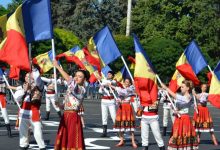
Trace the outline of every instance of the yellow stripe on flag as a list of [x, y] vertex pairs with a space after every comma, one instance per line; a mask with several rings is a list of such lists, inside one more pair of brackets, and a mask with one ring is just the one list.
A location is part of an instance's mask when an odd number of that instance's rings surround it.
[[155, 74], [151, 68], [150, 67], [144, 56], [140, 53], [136, 53], [136, 59], [135, 57], [136, 61], [135, 68], [134, 77], [148, 78], [154, 81], [155, 81]]
[[11, 30], [15, 30], [25, 37], [24, 27], [22, 13], [22, 5], [20, 5], [16, 10], [9, 18], [6, 25], [7, 31]]
[[217, 78], [215, 74], [212, 75], [211, 83], [210, 87], [209, 94], [220, 94], [220, 82]]

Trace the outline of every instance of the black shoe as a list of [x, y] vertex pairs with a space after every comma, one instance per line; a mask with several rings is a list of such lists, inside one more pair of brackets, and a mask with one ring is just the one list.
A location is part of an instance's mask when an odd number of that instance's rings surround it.
[[48, 111], [46, 111], [46, 115], [45, 120], [49, 120], [50, 112]]
[[19, 146], [19, 150], [28, 150], [28, 147], [30, 146], [24, 147]]
[[148, 150], [148, 146], [143, 146], [143, 149], [141, 150]]
[[166, 136], [166, 133], [167, 127], [164, 127], [163, 130], [163, 136]]
[[39, 150], [46, 150], [46, 148], [42, 148]]
[[103, 125], [103, 132], [101, 136], [102, 137], [107, 137], [107, 125]]
[[161, 146], [163, 147], [159, 147], [160, 150], [165, 150], [165, 146]]
[[58, 111], [57, 113], [60, 119], [62, 117], [61, 112], [62, 111]]
[[5, 124], [5, 125], [7, 129], [7, 133], [9, 138], [10, 137], [11, 139], [12, 136], [11, 131], [10, 124]]

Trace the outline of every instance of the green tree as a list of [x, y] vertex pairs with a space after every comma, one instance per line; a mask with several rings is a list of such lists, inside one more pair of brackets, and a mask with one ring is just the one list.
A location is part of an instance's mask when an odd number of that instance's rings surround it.
[[9, 13], [8, 10], [1, 5], [0, 6], [0, 16], [4, 15], [5, 14]]
[[[136, 33], [139, 37], [143, 43], [145, 48], [148, 50], [148, 45], [153, 44], [152, 41], [158, 42], [158, 44], [161, 44], [159, 39], [166, 39], [168, 43], [172, 45], [171, 41], [175, 41], [180, 44], [181, 50], [179, 50], [179, 57], [186, 46], [194, 39], [196, 40], [206, 58], [211, 66], [215, 66], [219, 59], [220, 53], [220, 36], [219, 32], [220, 26], [220, 2], [216, 0], [186, 0], [182, 1], [176, 0], [166, 0], [162, 1], [158, 0], [153, 0], [149, 1], [143, 0], [139, 0], [136, 5], [132, 12], [132, 31]], [[166, 61], [163, 65], [158, 65], [157, 69], [162, 71], [165, 66], [170, 66], [170, 61]], [[168, 51], [166, 52], [171, 56], [166, 58], [167, 60], [171, 59], [175, 59], [177, 55]], [[159, 63], [160, 58], [153, 58], [152, 61]], [[152, 57], [154, 56], [152, 50], [148, 53]], [[164, 55], [164, 49], [161, 49], [161, 51]], [[165, 57], [162, 54], [161, 57]], [[157, 51], [156, 48], [154, 51]]]

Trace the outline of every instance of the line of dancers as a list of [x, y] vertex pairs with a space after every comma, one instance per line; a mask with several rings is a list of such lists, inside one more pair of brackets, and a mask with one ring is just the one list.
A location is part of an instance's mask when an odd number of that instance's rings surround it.
[[[101, 105], [103, 132], [100, 137], [107, 137], [108, 113], [109, 111], [113, 124], [114, 131], [118, 133], [120, 140], [115, 146], [117, 147], [121, 147], [125, 145], [124, 132], [129, 132], [131, 136], [132, 147], [137, 148], [138, 146], [135, 140], [135, 136], [134, 132], [137, 127], [136, 122], [137, 122], [136, 115], [140, 115], [141, 137], [143, 150], [148, 150], [149, 146], [149, 132], [151, 128], [154, 137], [160, 150], [165, 150], [164, 140], [163, 140], [162, 136], [166, 136], [166, 132], [168, 124], [168, 116], [170, 115], [173, 123], [170, 138], [168, 142], [168, 149], [173, 150], [190, 149], [197, 150], [199, 145], [202, 132], [210, 132], [214, 145], [219, 145], [214, 134], [213, 121], [207, 106], [207, 98], [208, 96], [206, 83], [201, 85], [201, 93], [197, 94], [194, 90], [192, 82], [187, 80], [183, 81], [180, 89], [180, 93], [173, 93], [166, 85], [162, 83], [159, 93], [159, 100], [155, 102], [150, 102], [145, 106], [141, 106], [138, 100], [133, 83], [129, 78], [124, 79], [123, 85], [118, 84], [114, 79], [114, 72], [109, 71], [107, 75], [107, 79], [102, 79], [99, 77], [100, 84], [99, 93], [102, 94], [101, 101]], [[25, 77], [25, 82], [21, 85], [16, 87], [12, 86], [6, 87], [15, 91], [15, 100], [19, 101], [21, 108], [18, 113], [19, 123], [19, 143], [20, 149], [24, 150], [28, 149], [29, 145], [30, 130], [32, 129], [36, 142], [41, 150], [46, 149], [43, 137], [40, 112], [41, 101], [44, 88], [44, 82], [48, 83], [46, 91], [46, 100], [47, 104], [46, 111], [46, 120], [49, 119], [50, 110], [49, 103], [51, 102], [61, 119], [56, 138], [54, 149], [56, 150], [73, 149], [84, 150], [85, 148], [83, 129], [84, 125], [83, 114], [84, 110], [83, 103], [86, 91], [85, 82], [87, 82], [89, 78], [89, 72], [82, 70], [78, 70], [74, 73], [73, 77], [66, 72], [58, 65], [57, 61], [52, 62], [66, 82], [67, 89], [65, 97], [62, 103], [59, 103], [55, 96], [54, 84], [54, 80], [41, 77], [39, 72], [34, 66], [31, 73], [27, 73]], [[6, 86], [3, 80], [0, 80], [0, 99], [2, 112], [8, 132], [8, 136], [11, 137], [11, 132], [10, 125], [6, 109], [5, 90]], [[161, 134], [160, 130], [158, 110], [159, 101], [163, 101], [163, 134]], [[191, 119], [189, 115], [189, 108], [193, 106], [193, 95], [198, 99], [198, 106], [194, 106], [198, 110]], [[178, 110], [173, 109], [166, 95], [167, 92], [170, 95], [177, 109]], [[61, 110], [63, 110], [63, 115], [61, 115]]]

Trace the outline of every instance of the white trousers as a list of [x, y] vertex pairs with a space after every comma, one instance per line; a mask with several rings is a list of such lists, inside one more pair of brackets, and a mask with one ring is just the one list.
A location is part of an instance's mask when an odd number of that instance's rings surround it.
[[102, 123], [103, 125], [107, 125], [108, 117], [108, 111], [110, 112], [111, 118], [113, 122], [114, 123], [115, 123], [116, 115], [116, 110], [115, 101], [113, 100], [101, 100], [101, 104], [102, 116]]
[[7, 113], [7, 109], [5, 108], [3, 108], [1, 107], [2, 116], [4, 120], [5, 124], [9, 124], [10, 122], [9, 123], [9, 118]]
[[6, 96], [2, 96], [1, 94], [1, 96], [0, 99], [1, 97], [0, 101], [0, 105], [2, 116], [4, 120], [5, 124], [9, 124], [9, 122], [10, 124], [9, 119], [6, 107]]
[[34, 122], [32, 120], [28, 119], [23, 119], [23, 118], [19, 120], [19, 131], [20, 143], [20, 147], [27, 147], [29, 144], [29, 127], [31, 127], [32, 128], [35, 139], [40, 149], [43, 148], [45, 148], [45, 144], [43, 139], [42, 130], [42, 126], [40, 121]]
[[56, 104], [55, 106], [55, 97], [56, 99], [55, 94], [46, 94], [46, 111], [48, 111], [49, 113], [50, 109], [50, 106], [51, 102], [54, 108], [57, 112], [61, 110], [60, 109]]
[[141, 134], [142, 142], [142, 146], [148, 146], [149, 144], [149, 129], [150, 131], [149, 127], [151, 127], [151, 129], [155, 138], [156, 141], [159, 147], [160, 147], [164, 146], [164, 142], [161, 135], [160, 130], [159, 123], [158, 121], [159, 117], [157, 118], [142, 118], [141, 123]]
[[167, 127], [168, 125], [168, 119], [169, 115], [170, 115], [172, 123], [174, 122], [175, 117], [173, 115], [173, 110], [170, 108], [163, 108], [163, 127]]

